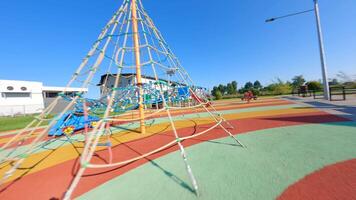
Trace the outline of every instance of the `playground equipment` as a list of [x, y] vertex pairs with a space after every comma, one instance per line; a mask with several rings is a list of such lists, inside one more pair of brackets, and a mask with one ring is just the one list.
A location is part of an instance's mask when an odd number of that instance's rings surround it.
[[[65, 194], [64, 199], [70, 199], [74, 191], [87, 168], [109, 168], [121, 166], [144, 158], [174, 145], [178, 146], [190, 180], [197, 195], [199, 195], [198, 185], [188, 161], [186, 152], [182, 143], [184, 141], [207, 133], [218, 126], [239, 145], [243, 146], [225, 126], [233, 127], [215, 109], [212, 103], [208, 100], [204, 89], [197, 87], [182, 66], [143, 7], [141, 0], [124, 0], [122, 5], [109, 21], [80, 65], [69, 81], [67, 87], [77, 84], [82, 88], [86, 88], [96, 84], [96, 75], [105, 72], [108, 76], [103, 80], [101, 96], [98, 100], [86, 98], [84, 93], [78, 93], [72, 97], [64, 96], [66, 90], [54, 100], [52, 104], [47, 107], [40, 116], [1, 147], [5, 150], [15, 143], [21, 145], [32, 136], [35, 130], [29, 128], [39, 126], [57, 105], [60, 99], [68, 100], [68, 106], [50, 122], [48, 126], [35, 135], [26, 147], [24, 153], [15, 158], [8, 155], [1, 158], [1, 162], [14, 161], [13, 166], [2, 178], [2, 182], [9, 178], [34, 151], [46, 135], [55, 136], [64, 135], [70, 142], [71, 134], [78, 130], [83, 130], [85, 137], [83, 150], [80, 157], [80, 166], [70, 186]], [[170, 142], [160, 147], [136, 157], [124, 161], [113, 162], [111, 137], [113, 133], [110, 126], [115, 123], [128, 123], [137, 125], [139, 134], [145, 135], [149, 127], [146, 123], [146, 119], [151, 119], [163, 113], [168, 117], [170, 126], [175, 138]], [[185, 137], [181, 137], [172, 116], [172, 111], [200, 109], [207, 113], [214, 125], [204, 130]], [[98, 146], [107, 148], [109, 155], [109, 163], [104, 164], [91, 162]], [[123, 76], [120, 75], [125, 72], [134, 72], [133, 83], [125, 85]], [[155, 77], [150, 83], [142, 77]], [[132, 117], [127, 117], [130, 112]], [[111, 81], [108, 77], [114, 77]]]
[[240, 99], [243, 101], [247, 101], [249, 104], [251, 100], [257, 100], [258, 97], [254, 95], [252, 91], [247, 91], [249, 92], [245, 92], [243, 97]]
[[59, 136], [71, 134], [76, 131], [84, 129], [86, 125], [89, 126], [94, 127], [95, 125], [100, 119], [101, 118], [93, 116], [89, 116], [86, 120], [83, 113], [73, 113], [72, 111], [68, 111], [70, 112], [65, 113], [49, 131], [48, 135], [51, 136]]
[[[101, 119], [97, 115], [102, 115], [107, 105], [103, 99], [109, 98], [107, 96], [98, 100], [83, 98], [82, 101], [78, 101], [74, 109], [71, 110], [60, 116], [56, 123], [49, 131], [48, 136], [61, 136], [65, 134], [70, 134], [83, 129], [87, 126], [94, 128], [93, 124], [95, 124]], [[113, 97], [113, 103], [112, 110], [116, 113], [124, 113], [129, 110], [134, 110], [140, 107], [139, 106], [137, 88], [130, 86], [131, 87], [117, 88], [117, 96]], [[164, 96], [165, 101], [177, 103], [189, 100], [190, 97], [197, 101], [204, 101], [193, 93], [190, 93], [189, 87], [186, 86], [182, 87], [171, 87]], [[144, 106], [150, 105], [157, 108], [162, 106], [163, 101], [159, 94], [159, 90], [155, 89], [154, 86], [147, 84], [143, 84], [143, 92], [144, 90], [143, 101]], [[87, 109], [91, 110], [92, 115], [85, 116], [83, 109], [85, 102]], [[60, 95], [69, 102], [73, 99], [62, 94]]]

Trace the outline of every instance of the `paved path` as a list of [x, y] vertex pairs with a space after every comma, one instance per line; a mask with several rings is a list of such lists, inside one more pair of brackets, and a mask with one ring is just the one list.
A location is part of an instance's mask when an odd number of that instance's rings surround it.
[[300, 97], [288, 96], [287, 97], [283, 97], [283, 99], [286, 99], [293, 102], [307, 106], [311, 106], [329, 113], [332, 114], [347, 118], [351, 120], [356, 121], [356, 97], [350, 95], [346, 101], [329, 101], [321, 99], [314, 99], [309, 97], [305, 98]]

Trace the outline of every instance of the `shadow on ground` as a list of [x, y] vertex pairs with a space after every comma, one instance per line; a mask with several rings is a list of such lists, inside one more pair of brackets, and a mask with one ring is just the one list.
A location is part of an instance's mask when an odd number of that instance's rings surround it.
[[343, 105], [339, 105], [317, 101], [310, 100], [293, 97], [282, 97], [285, 99], [304, 103], [312, 106], [313, 107], [321, 110], [325, 110], [325, 109], [329, 110], [333, 110], [339, 112], [337, 113], [333, 113], [333, 114], [338, 116], [341, 117], [352, 120], [352, 121], [356, 121], [356, 106]]

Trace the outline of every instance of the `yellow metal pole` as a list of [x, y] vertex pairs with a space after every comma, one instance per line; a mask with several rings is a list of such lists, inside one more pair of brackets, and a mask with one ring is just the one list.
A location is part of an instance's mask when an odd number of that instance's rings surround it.
[[132, 0], [131, 6], [132, 12], [132, 27], [133, 31], [134, 51], [135, 55], [136, 73], [137, 84], [139, 88], [139, 107], [140, 125], [140, 129], [142, 134], [145, 134], [146, 131], [145, 126], [144, 105], [143, 107], [143, 91], [142, 87], [141, 70], [140, 51], [139, 45], [139, 41], [138, 28], [137, 19], [136, 0]]

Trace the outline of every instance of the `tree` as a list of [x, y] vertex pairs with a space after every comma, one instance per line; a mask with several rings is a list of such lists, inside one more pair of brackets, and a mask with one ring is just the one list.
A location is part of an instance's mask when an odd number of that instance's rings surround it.
[[211, 92], [212, 95], [215, 96], [216, 96], [217, 91], [219, 91], [221, 95], [223, 95], [227, 94], [232, 95], [237, 93], [237, 82], [235, 81], [231, 81], [233, 82], [226, 84], [228, 85], [219, 84], [218, 86], [214, 86], [212, 91]]
[[212, 96], [216, 97], [215, 96], [217, 91], [219, 91], [218, 87], [214, 86], [212, 91], [211, 92]]
[[234, 95], [235, 94], [237, 93], [237, 89], [238, 85], [236, 81], [232, 81], [231, 83], [233, 87], [234, 91]]
[[242, 94], [246, 92], [247, 90], [243, 87], [241, 87], [238, 91], [238, 93]]
[[251, 90], [249, 89], [253, 88], [253, 86], [252, 82], [247, 82], [244, 87], [245, 90]]
[[219, 84], [218, 89], [221, 93], [221, 94], [225, 94], [227, 91], [227, 87], [221, 84]]
[[212, 96], [214, 96], [216, 100], [222, 99], [222, 95], [223, 96], [221, 92], [218, 90], [217, 90], [215, 94]]
[[256, 80], [253, 85], [254, 88], [258, 90], [262, 89], [262, 87], [261, 83], [257, 80]]
[[303, 76], [304, 75], [298, 75], [300, 76], [296, 76], [292, 78], [292, 83], [293, 89], [296, 89], [303, 85], [306, 81]]
[[231, 95], [235, 93], [235, 91], [233, 85], [230, 83], [228, 83], [227, 86], [227, 93]]
[[315, 81], [311, 81], [305, 84], [308, 86], [308, 90], [319, 91], [323, 90], [322, 89], [322, 84], [319, 82]]

